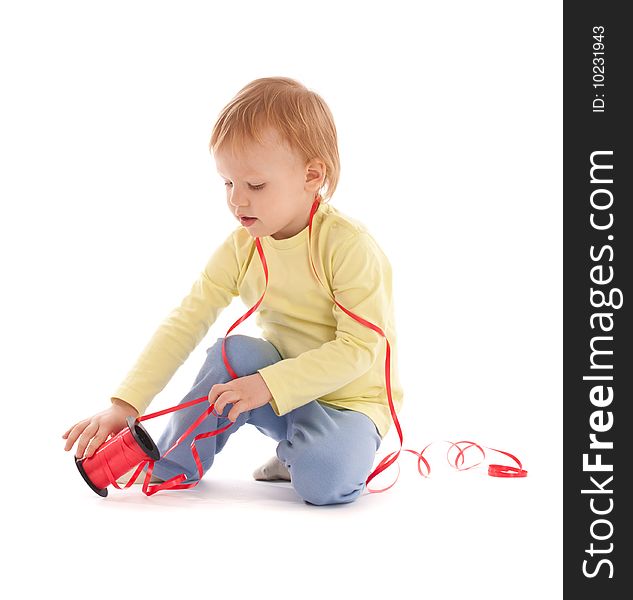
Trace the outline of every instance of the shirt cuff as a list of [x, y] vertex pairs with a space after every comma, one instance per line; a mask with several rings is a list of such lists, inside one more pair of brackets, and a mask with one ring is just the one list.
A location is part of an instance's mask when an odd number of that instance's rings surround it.
[[139, 416], [143, 415], [149, 405], [149, 403], [143, 395], [138, 393], [134, 389], [126, 387], [119, 387], [111, 397], [111, 403], [114, 398], [122, 400], [135, 408], [138, 412]]
[[267, 366], [257, 371], [264, 380], [270, 392], [272, 397], [269, 402], [274, 411], [277, 416], [282, 416], [294, 408], [283, 398], [283, 394], [280, 388], [282, 386], [277, 386], [274, 378], [270, 373], [270, 371], [266, 371]]

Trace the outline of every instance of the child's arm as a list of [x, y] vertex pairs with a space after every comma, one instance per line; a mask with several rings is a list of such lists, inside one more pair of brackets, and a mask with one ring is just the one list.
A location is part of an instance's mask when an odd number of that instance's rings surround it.
[[133, 367], [111, 396], [112, 401], [116, 398], [123, 399], [138, 410], [139, 414], [143, 414], [153, 399], [167, 384], [174, 374], [204, 337], [223, 309], [230, 304], [233, 298], [238, 295], [237, 282], [240, 268], [233, 231], [215, 251], [191, 288], [189, 294], [183, 299], [178, 307], [171, 311], [157, 329], [141, 353]]
[[67, 430], [62, 437], [66, 440], [65, 450], [69, 451], [78, 440], [76, 455], [80, 459], [86, 450], [86, 457], [91, 456], [110, 434], [117, 434], [126, 424], [126, 417], [142, 414], [157, 393], [163, 389], [175, 372], [202, 339], [223, 308], [227, 306], [237, 293], [237, 279], [239, 275], [239, 266], [234, 235], [235, 229], [216, 250], [207, 262], [206, 266], [179, 307], [173, 310], [158, 328], [124, 380], [111, 396], [111, 407], [77, 423]]

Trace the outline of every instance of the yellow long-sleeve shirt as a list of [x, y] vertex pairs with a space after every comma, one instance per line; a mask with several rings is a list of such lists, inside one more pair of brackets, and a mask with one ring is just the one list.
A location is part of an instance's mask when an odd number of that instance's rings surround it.
[[[255, 315], [257, 325], [262, 329], [262, 337], [274, 345], [282, 357], [281, 361], [258, 370], [271, 392], [273, 411], [280, 416], [313, 400], [332, 406], [362, 412], [373, 420], [382, 438], [393, 423], [388, 404], [385, 376], [386, 343], [383, 336], [352, 318], [338, 307], [314, 275], [308, 256], [308, 231], [307, 227], [292, 237], [280, 240], [267, 236], [260, 238], [268, 267], [269, 279], [265, 295]], [[205, 335], [220, 313], [238, 294], [248, 308], [256, 304], [265, 289], [265, 274], [253, 238], [244, 227], [238, 226], [213, 253], [190, 292], [160, 325], [128, 374], [112, 396], [126, 401], [143, 414], [153, 399], [164, 387]], [[389, 339], [392, 399], [397, 413], [402, 406], [403, 394], [397, 367], [397, 349], [392, 294], [392, 275], [390, 263], [376, 242], [361, 223], [345, 215], [329, 204], [321, 203], [313, 218], [312, 241], [312, 260], [322, 282], [329, 286], [337, 301], [348, 310], [382, 329]]]

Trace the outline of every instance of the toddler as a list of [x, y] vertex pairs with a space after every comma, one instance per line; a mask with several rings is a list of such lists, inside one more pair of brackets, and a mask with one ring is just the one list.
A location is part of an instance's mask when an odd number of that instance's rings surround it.
[[[185, 472], [189, 483], [200, 477], [189, 445], [197, 434], [233, 424], [223, 433], [195, 442], [205, 473], [232, 434], [246, 422], [277, 442], [276, 456], [254, 473], [255, 479], [286, 479], [307, 504], [321, 505], [353, 502], [362, 493], [377, 451], [392, 422], [385, 382], [386, 343], [382, 335], [355, 320], [333, 302], [330, 292], [343, 307], [380, 328], [389, 339], [392, 399], [397, 413], [401, 408], [403, 394], [398, 375], [391, 264], [363, 224], [339, 211], [329, 203], [337, 186], [340, 169], [336, 130], [331, 111], [320, 96], [293, 79], [281, 77], [256, 78], [237, 93], [221, 113], [213, 129], [209, 147], [225, 185], [227, 207], [240, 223], [212, 254], [186, 297], [162, 322], [111, 399], [111, 407], [70, 427], [63, 436], [67, 452], [77, 441], [76, 456], [89, 458], [106, 439], [126, 427], [125, 417], [141, 415], [207, 333], [221, 311], [238, 295], [249, 308], [259, 303], [255, 317], [263, 338], [234, 334], [225, 338], [226, 357], [237, 378], [227, 371], [220, 337], [207, 351], [206, 360], [182, 403], [208, 394], [216, 409], [168, 456], [155, 462], [152, 481], [163, 481]], [[202, 403], [173, 413], [157, 443], [162, 456], [209, 405]], [[255, 237], [261, 241], [268, 272], [268, 284], [256, 245]], [[318, 282], [310, 263], [308, 243], [314, 268], [329, 291]]]

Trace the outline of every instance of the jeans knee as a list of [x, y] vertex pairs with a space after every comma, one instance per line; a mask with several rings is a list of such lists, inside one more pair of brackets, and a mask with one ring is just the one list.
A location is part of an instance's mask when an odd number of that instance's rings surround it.
[[310, 504], [319, 506], [337, 504], [350, 503], [356, 500], [360, 495], [364, 488], [364, 484], [353, 486], [346, 485], [329, 487], [319, 483], [318, 481], [306, 482], [297, 482], [293, 477], [292, 481], [294, 489], [304, 501]]
[[223, 342], [225, 353], [230, 364], [239, 377], [254, 373], [258, 370], [282, 360], [281, 356], [273, 344], [264, 339], [238, 334], [221, 337], [207, 350], [207, 354], [217, 361], [224, 361], [222, 350]]
[[291, 478], [293, 487], [300, 497], [306, 502], [313, 505], [325, 505], [347, 503], [353, 502], [359, 497], [364, 488], [364, 481], [350, 481], [350, 475], [338, 461], [327, 461], [330, 464], [318, 466], [315, 462], [309, 466], [297, 464], [291, 467]]

